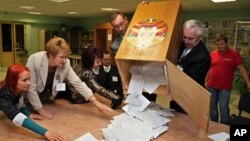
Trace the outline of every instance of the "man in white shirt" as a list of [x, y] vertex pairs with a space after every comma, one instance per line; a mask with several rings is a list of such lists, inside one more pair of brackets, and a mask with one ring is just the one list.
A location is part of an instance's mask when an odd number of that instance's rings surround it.
[[111, 64], [112, 60], [111, 59], [111, 55], [108, 51], [104, 52], [103, 53], [102, 65], [99, 70], [99, 74], [97, 75], [98, 81], [99, 83], [107, 89], [114, 92], [123, 97], [124, 97], [123, 92], [121, 79], [117, 66]]

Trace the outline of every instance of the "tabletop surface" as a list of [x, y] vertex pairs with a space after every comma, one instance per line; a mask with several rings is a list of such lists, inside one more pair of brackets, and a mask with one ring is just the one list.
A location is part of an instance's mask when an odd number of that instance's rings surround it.
[[[106, 128], [113, 116], [118, 115], [124, 111], [120, 110], [122, 109], [116, 110], [112, 113], [104, 113], [96, 109], [94, 105], [90, 103], [78, 104], [72, 104], [65, 100], [58, 99], [54, 103], [49, 105], [45, 105], [45, 108], [54, 114], [54, 118], [51, 120], [35, 121], [42, 125], [49, 130], [57, 132], [65, 137], [66, 141], [70, 141], [74, 140], [83, 135], [89, 132], [96, 138], [99, 140], [103, 140], [102, 134], [100, 129]], [[189, 141], [208, 140], [207, 135], [221, 132], [225, 132], [229, 133], [229, 126], [213, 122], [209, 122], [209, 129], [208, 133], [200, 132], [198, 127], [191, 119], [188, 115], [183, 114], [175, 112], [175, 116], [170, 118], [171, 120], [168, 124], [168, 130], [162, 134], [157, 138], [153, 141], [166, 141], [164, 140], [173, 141], [183, 141], [181, 140]], [[9, 119], [0, 111], [0, 141], [8, 140], [9, 141], [37, 141], [44, 140], [43, 137], [24, 128], [18, 127], [11, 123]]]

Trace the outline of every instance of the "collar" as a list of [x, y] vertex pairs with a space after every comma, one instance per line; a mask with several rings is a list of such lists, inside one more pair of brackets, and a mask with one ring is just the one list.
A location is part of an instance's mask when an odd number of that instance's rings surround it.
[[110, 71], [111, 67], [111, 65], [110, 65], [107, 67], [103, 65], [104, 71], [108, 73]]
[[99, 69], [96, 69], [92, 68], [93, 73], [96, 75], [100, 74], [99, 73]]

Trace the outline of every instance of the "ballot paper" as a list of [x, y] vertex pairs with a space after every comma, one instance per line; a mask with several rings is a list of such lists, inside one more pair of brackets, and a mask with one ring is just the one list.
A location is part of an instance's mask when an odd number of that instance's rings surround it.
[[143, 111], [150, 103], [151, 102], [142, 95], [140, 94], [129, 94], [126, 99], [125, 102], [126, 103], [132, 108], [138, 111]]
[[144, 122], [151, 122], [152, 124], [152, 128], [156, 128], [163, 125], [167, 124], [170, 120], [170, 119], [157, 115], [156, 113], [148, 109], [146, 109], [146, 110], [142, 112], [143, 111], [137, 111], [136, 109], [132, 108], [127, 105], [122, 108], [126, 113], [132, 117], [135, 117], [140, 120]]
[[114, 117], [110, 124], [106, 128], [102, 129], [103, 137], [108, 141], [149, 141], [157, 137], [164, 132], [168, 130], [167, 123], [171, 121], [168, 117], [174, 116], [170, 109], [163, 108], [156, 104], [151, 104], [142, 94], [143, 90], [149, 93], [153, 93], [160, 85], [166, 85], [166, 72], [164, 71], [164, 67], [162, 62], [150, 62], [136, 61], [130, 69], [131, 77], [127, 92], [128, 95], [125, 101], [126, 105], [122, 109], [126, 112]]
[[129, 84], [127, 93], [130, 94], [142, 94], [143, 90], [144, 82], [144, 77], [142, 75], [132, 74], [131, 79]]
[[230, 138], [229, 134], [224, 132], [222, 132], [214, 134], [207, 136], [214, 141], [226, 141]]
[[107, 128], [102, 129], [103, 137], [104, 135], [105, 140], [112, 141], [130, 141], [128, 140], [137, 141], [148, 141], [158, 137], [161, 133], [165, 132], [168, 128], [166, 125], [160, 126], [157, 128], [153, 128], [153, 123], [150, 121], [149, 120], [145, 121], [140, 120], [135, 117], [132, 117], [125, 113], [119, 115], [114, 117], [114, 120], [111, 121], [111, 125], [110, 123]]
[[164, 64], [161, 62], [150, 62], [138, 61], [134, 63], [130, 69], [131, 77], [127, 93], [130, 94], [141, 94], [143, 90], [151, 94], [152, 93], [160, 86], [158, 85], [165, 85], [167, 84], [166, 81], [167, 78], [166, 73], [164, 70]]
[[159, 87], [160, 83], [161, 82], [157, 81], [157, 77], [156, 77], [149, 75], [145, 75], [143, 81], [144, 79], [144, 83], [142, 84], [144, 84], [143, 89], [147, 92], [151, 94], [152, 93]]
[[89, 133], [87, 133], [84, 135], [76, 139], [75, 141], [98, 141], [92, 134], [88, 132]]
[[153, 112], [154, 112], [158, 115], [166, 117], [170, 117], [174, 116], [173, 111], [175, 111], [175, 110], [167, 108], [165, 108], [153, 102], [152, 101], [148, 107], [148, 109], [149, 109]]

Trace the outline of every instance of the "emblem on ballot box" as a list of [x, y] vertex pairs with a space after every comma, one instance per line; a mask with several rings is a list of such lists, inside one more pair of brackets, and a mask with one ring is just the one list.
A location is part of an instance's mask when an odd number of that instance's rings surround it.
[[163, 21], [155, 19], [150, 18], [150, 19], [138, 23], [133, 26], [132, 27], [129, 31], [127, 38], [128, 42], [133, 46], [140, 48], [145, 48], [153, 46], [158, 44], [162, 42], [167, 36], [168, 27]]

